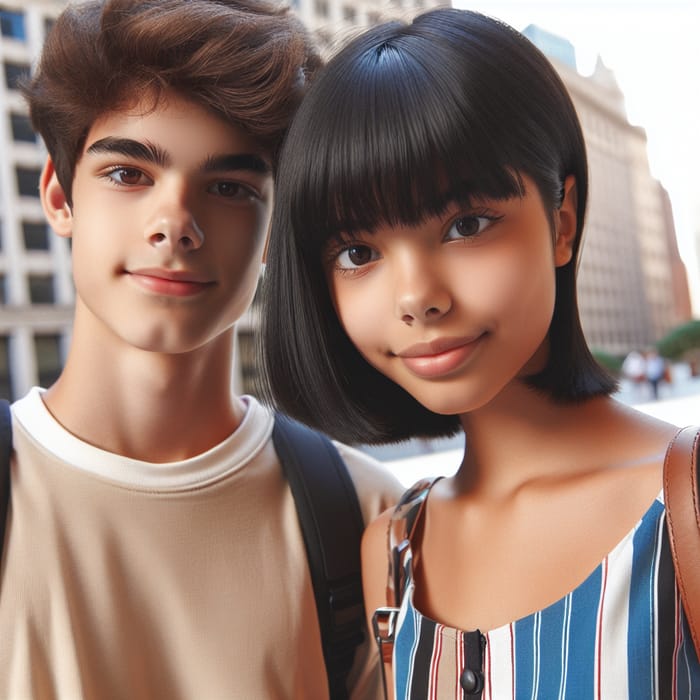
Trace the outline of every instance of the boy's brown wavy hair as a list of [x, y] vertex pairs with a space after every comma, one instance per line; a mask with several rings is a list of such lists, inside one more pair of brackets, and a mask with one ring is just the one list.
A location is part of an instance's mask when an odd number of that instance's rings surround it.
[[283, 136], [308, 83], [321, 61], [311, 36], [289, 8], [271, 0], [93, 0], [80, 4], [71, 4], [62, 12], [48, 36], [35, 74], [23, 87], [33, 126], [43, 138], [54, 163], [57, 175], [70, 203], [73, 177], [89, 128], [101, 115], [128, 107], [145, 95], [153, 97], [155, 107], [164, 90], [171, 90], [221, 116], [254, 137], [271, 158], [274, 167]]

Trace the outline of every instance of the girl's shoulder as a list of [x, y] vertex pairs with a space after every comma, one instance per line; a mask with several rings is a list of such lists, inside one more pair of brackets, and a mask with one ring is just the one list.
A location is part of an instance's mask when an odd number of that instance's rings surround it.
[[426, 477], [418, 481], [412, 486], [405, 490], [395, 506], [387, 509], [371, 522], [365, 530], [363, 537], [363, 549], [388, 551], [403, 539], [410, 539], [414, 533], [423, 511], [427, 497], [432, 487], [442, 477]]

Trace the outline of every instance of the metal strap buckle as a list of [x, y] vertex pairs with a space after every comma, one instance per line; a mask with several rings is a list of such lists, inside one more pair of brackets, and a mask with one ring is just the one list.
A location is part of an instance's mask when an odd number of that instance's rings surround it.
[[374, 613], [372, 620], [373, 631], [382, 659], [384, 663], [391, 663], [395, 638], [396, 625], [399, 609], [388, 607], [383, 607], [377, 609]]

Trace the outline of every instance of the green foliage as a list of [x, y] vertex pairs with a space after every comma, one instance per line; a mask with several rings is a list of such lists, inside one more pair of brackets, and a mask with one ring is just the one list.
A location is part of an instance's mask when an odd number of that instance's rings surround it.
[[616, 355], [600, 349], [593, 349], [592, 353], [596, 361], [603, 367], [613, 374], [617, 375], [620, 373], [622, 365], [624, 361], [624, 356]]
[[657, 344], [657, 348], [660, 354], [664, 357], [671, 360], [690, 360], [700, 356], [700, 320], [692, 320], [677, 327], [672, 330], [663, 338]]

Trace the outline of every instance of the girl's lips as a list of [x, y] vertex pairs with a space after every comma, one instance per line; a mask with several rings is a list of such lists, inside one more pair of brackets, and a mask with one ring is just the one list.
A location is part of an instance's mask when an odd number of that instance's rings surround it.
[[422, 378], [438, 378], [449, 374], [462, 365], [473, 353], [479, 345], [485, 334], [469, 339], [453, 339], [415, 345], [398, 354], [405, 366], [414, 374]]
[[129, 273], [130, 278], [139, 286], [147, 291], [164, 296], [185, 297], [197, 295], [214, 283], [188, 278], [186, 274], [155, 271], [136, 271]]

